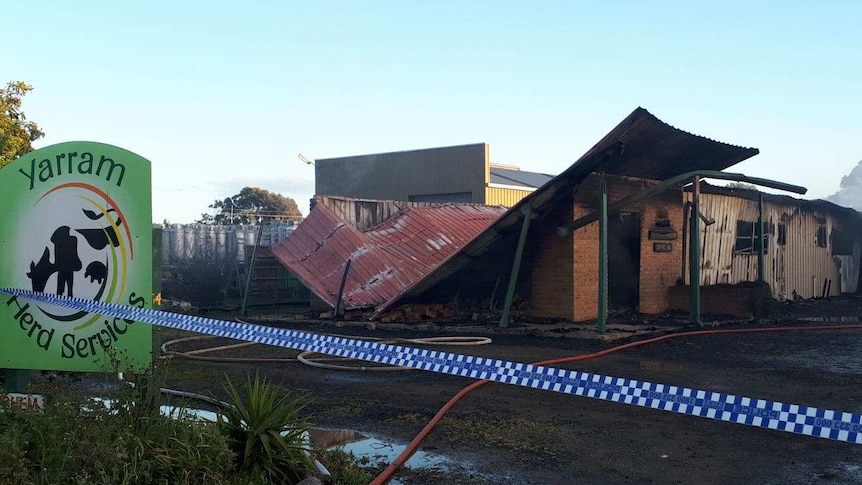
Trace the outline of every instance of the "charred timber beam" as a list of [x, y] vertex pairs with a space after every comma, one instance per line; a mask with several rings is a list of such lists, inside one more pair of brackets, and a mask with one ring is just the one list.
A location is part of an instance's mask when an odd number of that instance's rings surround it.
[[[806, 194], [807, 188], [767, 179], [747, 176], [743, 174], [727, 173], [719, 171], [702, 170], [685, 173], [663, 181], [636, 194], [625, 198], [608, 206], [608, 216], [613, 215], [630, 206], [651, 198], [677, 185], [688, 183], [696, 177], [744, 182], [749, 184], [771, 188], [798, 194]], [[563, 236], [573, 231], [599, 220], [599, 212], [594, 212], [573, 221], [563, 226], [558, 227], [558, 232]]]

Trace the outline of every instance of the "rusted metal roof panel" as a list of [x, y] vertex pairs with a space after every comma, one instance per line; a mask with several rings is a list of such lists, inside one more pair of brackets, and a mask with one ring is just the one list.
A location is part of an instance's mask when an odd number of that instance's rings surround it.
[[445, 204], [431, 207], [413, 207], [366, 231], [361, 231], [339, 218], [324, 205], [317, 205], [287, 240], [277, 246], [269, 248], [270, 252], [320, 298], [333, 307], [337, 304], [338, 290], [348, 258], [351, 262], [343, 294], [344, 309], [354, 309], [374, 307], [396, 298], [405, 290], [419, 281], [490, 226], [506, 209], [501, 207], [472, 204]]

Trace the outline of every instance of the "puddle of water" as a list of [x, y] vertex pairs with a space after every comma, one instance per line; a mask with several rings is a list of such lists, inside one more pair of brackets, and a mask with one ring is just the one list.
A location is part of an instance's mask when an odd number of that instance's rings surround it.
[[[180, 417], [197, 419], [204, 421], [217, 422], [217, 415], [215, 412], [206, 410], [183, 407], [179, 407], [168, 405], [160, 405], [160, 412], [163, 416], [177, 419]], [[92, 399], [108, 408], [114, 403], [112, 399], [97, 397]]]
[[205, 410], [189, 408], [184, 408], [166, 405], [161, 405], [160, 410], [161, 414], [164, 416], [177, 418], [181, 416], [188, 418], [192, 418], [204, 421], [217, 422], [217, 414], [214, 412]]
[[[388, 464], [395, 460], [406, 448], [406, 444], [373, 435], [365, 436], [353, 430], [343, 430], [311, 429], [309, 433], [311, 442], [317, 447], [334, 448], [339, 448], [348, 453], [352, 453], [358, 459], [366, 459], [373, 464], [383, 463]], [[415, 471], [436, 472], [446, 474], [453, 474], [468, 483], [475, 481], [483, 483], [490, 481], [497, 483], [506, 483], [511, 481], [502, 476], [494, 475], [478, 471], [476, 464], [468, 460], [454, 458], [441, 454], [419, 450], [404, 465]], [[389, 482], [394, 485], [399, 485], [403, 483], [396, 478]]]
[[[358, 457], [366, 457], [373, 462], [384, 461], [388, 463], [392, 462], [403, 452], [407, 445], [393, 442], [376, 437], [371, 437], [342, 445], [345, 452], [352, 453]], [[452, 459], [445, 456], [429, 452], [419, 450], [406, 462], [406, 466], [416, 469], [419, 468], [446, 468], [455, 464]]]

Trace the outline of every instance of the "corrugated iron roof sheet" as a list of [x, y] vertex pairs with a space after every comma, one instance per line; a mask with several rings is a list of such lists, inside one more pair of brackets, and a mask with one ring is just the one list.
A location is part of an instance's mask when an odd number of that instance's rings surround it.
[[612, 174], [658, 180], [662, 180], [695, 170], [722, 170], [758, 154], [760, 150], [726, 144], [680, 130], [661, 121], [643, 108], [638, 107], [564, 172], [542, 186], [511, 208], [490, 227], [424, 278], [405, 291], [398, 297], [379, 307], [376, 314], [382, 313], [403, 299], [421, 294], [465, 266], [506, 235], [519, 230], [525, 213], [529, 210], [536, 218], [551, 212], [559, 200], [570, 202], [571, 193], [592, 172], [603, 171]]
[[518, 170], [514, 170], [491, 166], [490, 169], [490, 182], [498, 184], [509, 185], [522, 186], [526, 188], [538, 188], [555, 177], [547, 174]]
[[663, 180], [695, 170], [723, 170], [760, 153], [758, 149], [727, 144], [681, 130], [661, 121], [642, 107], [636, 109], [584, 155], [581, 159], [603, 152], [616, 143], [622, 143], [624, 147], [622, 155], [603, 164], [602, 170], [607, 173], [656, 180]]
[[270, 252], [301, 280], [315, 294], [334, 308], [337, 301], [338, 290], [347, 260], [352, 260], [343, 295], [344, 309], [370, 308], [383, 304], [396, 297], [422, 279], [487, 228], [504, 212], [506, 208], [473, 204], [446, 204], [432, 207], [413, 207], [364, 232], [343, 221], [324, 205], [317, 205], [289, 238], [279, 245], [269, 248]]

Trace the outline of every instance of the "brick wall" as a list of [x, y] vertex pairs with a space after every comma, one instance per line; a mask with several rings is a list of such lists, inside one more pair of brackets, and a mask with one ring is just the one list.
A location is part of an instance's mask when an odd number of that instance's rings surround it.
[[[683, 208], [681, 190], [665, 192], [657, 198], [645, 201], [641, 209], [641, 241], [639, 291], [639, 313], [656, 314], [667, 312], [668, 307], [668, 289], [675, 285], [680, 275], [683, 255], [682, 248]], [[649, 229], [654, 226], [658, 218], [670, 218], [671, 228], [677, 233], [677, 240], [649, 240]], [[672, 252], [655, 252], [654, 243], [671, 244]]]
[[[581, 228], [574, 232], [574, 321], [580, 321], [596, 319], [598, 314], [599, 227], [597, 222]], [[595, 208], [579, 202], [574, 204], [575, 219], [594, 212]]]
[[565, 237], [560, 237], [557, 232], [557, 227], [572, 219], [572, 210], [563, 208], [559, 213], [542, 219], [538, 219], [531, 223], [529, 235], [532, 249], [531, 268], [531, 299], [530, 306], [533, 316], [541, 318], [551, 318], [573, 320], [575, 315], [573, 294], [574, 290], [574, 253], [573, 238], [571, 234]]
[[[535, 223], [531, 228], [530, 238], [534, 242], [531, 273], [531, 307], [534, 316], [579, 321], [594, 320], [598, 313], [599, 226], [596, 221], [563, 238], [557, 234], [556, 227], [567, 222], [592, 213], [598, 209], [599, 188], [597, 176], [587, 178], [572, 199], [572, 208]], [[640, 212], [640, 263], [638, 312], [657, 315], [668, 310], [668, 288], [676, 284], [682, 261], [682, 245], [683, 203], [681, 190], [670, 190], [657, 197], [627, 208], [626, 212]], [[639, 192], [655, 182], [637, 179], [608, 176], [608, 198], [611, 203]], [[670, 227], [678, 234], [675, 240], [649, 240], [649, 232], [659, 218], [670, 220]], [[671, 243], [671, 252], [654, 252], [654, 242]]]

